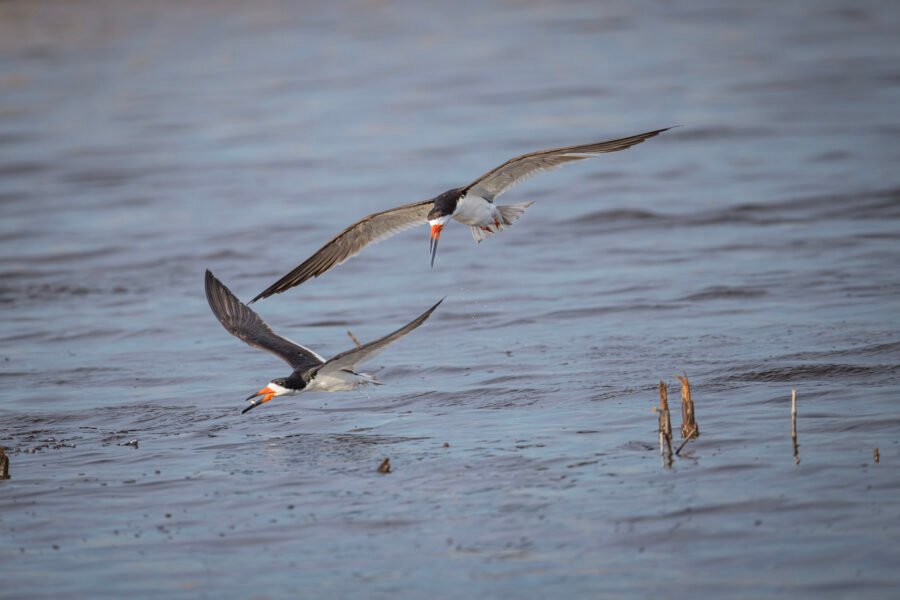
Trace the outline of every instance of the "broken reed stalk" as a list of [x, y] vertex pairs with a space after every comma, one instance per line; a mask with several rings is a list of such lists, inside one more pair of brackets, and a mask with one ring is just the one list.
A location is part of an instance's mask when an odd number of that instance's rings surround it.
[[791, 433], [794, 459], [795, 465], [800, 463], [797, 433], [797, 427], [796, 423], [797, 419], [796, 390], [792, 388], [791, 409]]
[[660, 405], [658, 409], [660, 442], [660, 453], [665, 465], [671, 467], [672, 463], [672, 447], [671, 443], [672, 433], [671, 423], [667, 395], [667, 385], [661, 380], [659, 386]]
[[681, 451], [688, 442], [695, 437], [693, 434], [693, 430], [692, 430], [689, 435], [685, 438], [675, 451], [675, 455], [680, 455]]
[[873, 455], [874, 457], [874, 463], [877, 464], [879, 463], [880, 459], [879, 449], [875, 446]]
[[687, 376], [685, 372], [683, 376], [675, 375], [681, 384], [682, 416], [681, 434], [683, 438], [689, 439], [699, 437], [699, 428], [696, 422], [694, 404], [692, 400], [690, 384]]
[[350, 330], [349, 331], [348, 329], [347, 334], [355, 344], [357, 348], [361, 348], [361, 344], [359, 341]]
[[[0, 446], [0, 480], [5, 480], [10, 479], [9, 470], [9, 458], [5, 455], [4, 448]], [[876, 451], [877, 454], [877, 448]]]

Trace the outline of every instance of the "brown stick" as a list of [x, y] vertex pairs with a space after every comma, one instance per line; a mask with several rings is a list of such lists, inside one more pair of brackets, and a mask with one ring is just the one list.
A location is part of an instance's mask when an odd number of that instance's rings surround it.
[[791, 433], [794, 459], [795, 465], [800, 463], [798, 442], [796, 421], [797, 421], [796, 390], [792, 388], [791, 409]]
[[660, 454], [665, 466], [671, 467], [672, 463], [672, 448], [671, 444], [672, 432], [670, 416], [667, 395], [667, 385], [661, 380], [659, 386], [660, 405], [658, 410], [659, 422], [660, 444]]
[[877, 464], [879, 463], [880, 459], [879, 449], [876, 446], [874, 449], [874, 463]]
[[0, 446], [0, 480], [5, 480], [10, 479], [9, 470], [9, 458], [5, 455], [4, 448]]
[[685, 438], [675, 451], [675, 455], [680, 455], [681, 450], [682, 450], [687, 443], [696, 436], [692, 435], [694, 434], [693, 430], [692, 430], [689, 435]]
[[681, 384], [682, 416], [681, 434], [683, 438], [699, 437], [699, 427], [696, 422], [694, 404], [692, 400], [690, 384], [687, 376], [685, 372], [683, 376], [675, 375]]
[[355, 344], [358, 349], [362, 346], [358, 339], [356, 338], [352, 332], [353, 331], [347, 330], [347, 334]]

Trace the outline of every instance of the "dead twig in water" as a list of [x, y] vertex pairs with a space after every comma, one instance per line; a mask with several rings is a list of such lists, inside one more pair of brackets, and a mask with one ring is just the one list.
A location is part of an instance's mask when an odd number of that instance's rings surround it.
[[681, 451], [684, 447], [690, 440], [695, 438], [694, 431], [692, 430], [689, 435], [685, 438], [675, 451], [675, 455], [680, 455]]
[[391, 473], [391, 467], [390, 463], [389, 458], [385, 458], [378, 468], [377, 467], [377, 472], [382, 474], [386, 474]]
[[0, 446], [0, 480], [5, 480], [10, 479], [9, 470], [9, 458], [5, 455], [4, 448]]
[[699, 428], [696, 422], [694, 404], [692, 400], [690, 385], [687, 375], [683, 372], [683, 376], [675, 375], [681, 384], [682, 417], [681, 436], [688, 439], [699, 437]]
[[672, 463], [672, 451], [671, 440], [672, 434], [667, 395], [667, 385], [662, 381], [659, 382], [659, 389], [660, 403], [659, 408], [655, 409], [658, 413], [660, 444], [660, 455], [664, 466], [671, 467]]
[[877, 447], [875, 448], [874, 449], [874, 463], [877, 464], [879, 463], [880, 459], [879, 449]]
[[791, 433], [794, 458], [795, 465], [800, 463], [797, 430], [797, 417], [796, 394], [796, 390], [792, 388], [791, 409]]
[[353, 331], [347, 330], [347, 334], [355, 344], [358, 349], [362, 346], [358, 339], [356, 338], [352, 332]]

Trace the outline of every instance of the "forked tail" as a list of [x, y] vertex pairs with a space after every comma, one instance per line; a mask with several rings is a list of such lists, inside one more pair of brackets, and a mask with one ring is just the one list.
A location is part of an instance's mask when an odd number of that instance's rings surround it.
[[485, 239], [491, 235], [500, 231], [516, 222], [524, 213], [527, 208], [534, 204], [534, 200], [521, 203], [505, 205], [497, 205], [496, 208], [500, 216], [500, 222], [499, 226], [495, 225], [484, 227], [473, 226], [471, 228], [473, 239], [478, 243]]
[[498, 205], [496, 209], [500, 212], [502, 219], [502, 225], [507, 226], [511, 225], [519, 219], [524, 213], [527, 208], [534, 204], [534, 201], [528, 201], [528, 202], [506, 205]]
[[360, 386], [365, 385], [382, 385], [384, 384], [373, 375], [366, 373], [351, 371], [357, 378], [358, 383]]

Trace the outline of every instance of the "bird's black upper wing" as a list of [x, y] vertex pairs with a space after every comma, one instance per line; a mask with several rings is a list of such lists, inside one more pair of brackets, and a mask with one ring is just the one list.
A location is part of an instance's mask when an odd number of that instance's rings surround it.
[[425, 221], [434, 202], [428, 200], [398, 207], [369, 215], [350, 226], [336, 236], [305, 261], [255, 297], [250, 303], [283, 292], [313, 277], [317, 277], [359, 253], [365, 247]]
[[581, 160], [604, 153], [614, 152], [626, 149], [670, 129], [664, 128], [624, 138], [589, 144], [537, 151], [514, 158], [486, 173], [464, 188], [465, 193], [483, 198], [491, 202], [508, 189], [539, 172], [552, 169], [569, 162]]
[[317, 370], [320, 374], [345, 369], [354, 369], [357, 365], [370, 359], [390, 345], [423, 324], [443, 301], [442, 299], [414, 320], [397, 330], [381, 338], [337, 355], [327, 361]]
[[205, 289], [208, 302], [214, 314], [228, 332], [250, 345], [270, 352], [286, 361], [293, 369], [301, 372], [323, 364], [325, 360], [316, 353], [304, 347], [274, 333], [270, 327], [251, 309], [239, 301], [226, 286], [219, 281], [208, 269], [205, 278]]

